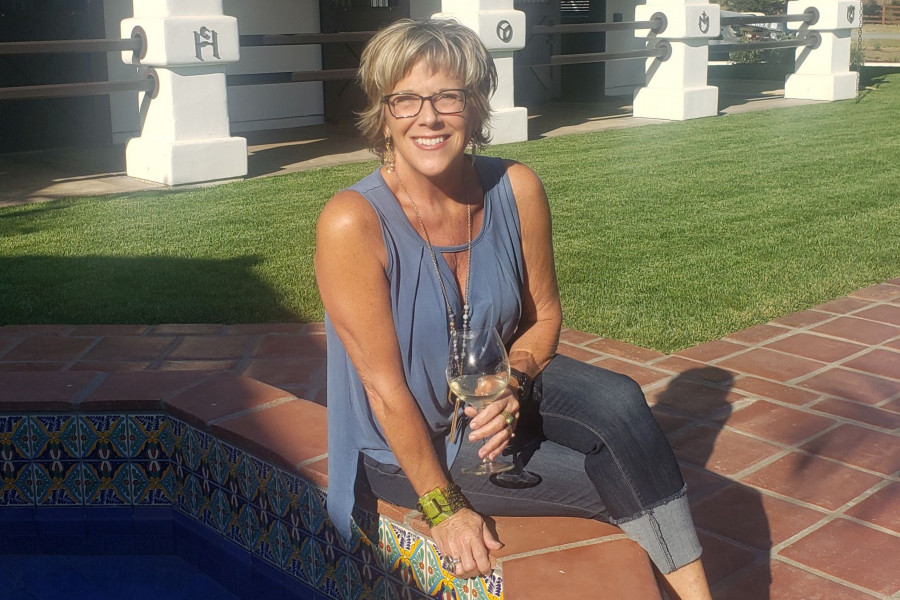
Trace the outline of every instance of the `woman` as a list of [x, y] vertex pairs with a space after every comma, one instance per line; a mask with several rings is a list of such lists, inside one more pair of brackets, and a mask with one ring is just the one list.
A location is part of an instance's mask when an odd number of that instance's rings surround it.
[[[709, 598], [681, 476], [669, 446], [650, 413], [638, 386], [626, 377], [555, 355], [561, 323], [561, 311], [553, 261], [550, 214], [542, 183], [530, 169], [515, 162], [475, 156], [473, 149], [488, 142], [489, 99], [496, 87], [496, 72], [489, 54], [473, 31], [449, 20], [403, 21], [381, 30], [363, 51], [359, 77], [369, 101], [359, 126], [385, 164], [357, 184], [336, 194], [326, 205], [318, 222], [316, 272], [325, 309], [328, 341], [329, 513], [340, 534], [349, 538], [356, 477], [359, 471], [375, 494], [397, 505], [420, 508], [450, 571], [463, 578], [491, 572], [490, 552], [503, 546], [488, 530], [481, 515], [568, 515], [603, 519], [617, 524], [647, 550], [674, 598]], [[450, 329], [495, 326], [507, 345], [515, 376], [503, 396], [479, 413], [467, 408], [460, 424], [462, 435], [450, 436], [454, 413], [444, 374]], [[516, 440], [530, 440], [528, 468], [544, 480], [528, 489], [503, 489], [484, 477], [460, 475], [458, 466], [501, 454], [516, 434]]]

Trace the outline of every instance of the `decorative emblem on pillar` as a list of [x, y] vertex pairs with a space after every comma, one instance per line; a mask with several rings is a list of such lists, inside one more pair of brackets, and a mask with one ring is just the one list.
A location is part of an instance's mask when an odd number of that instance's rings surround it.
[[198, 60], [204, 61], [202, 49], [209, 46], [212, 46], [212, 54], [216, 59], [220, 59], [218, 45], [218, 35], [216, 31], [208, 29], [208, 28], [204, 26], [198, 31], [194, 31], [195, 52]]
[[854, 4], [852, 4], [848, 6], [847, 11], [847, 19], [849, 23], [853, 23], [855, 18], [855, 8], [856, 8]]
[[710, 26], [710, 18], [708, 14], [704, 11], [700, 16], [698, 25], [701, 33], [705, 34], [708, 33]]
[[497, 35], [500, 40], [505, 43], [509, 43], [513, 36], [513, 29], [511, 24], [506, 20], [502, 20], [497, 24], [496, 31]]

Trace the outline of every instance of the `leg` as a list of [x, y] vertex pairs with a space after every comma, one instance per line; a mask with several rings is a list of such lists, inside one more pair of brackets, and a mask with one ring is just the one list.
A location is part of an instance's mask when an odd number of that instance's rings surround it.
[[650, 412], [639, 386], [627, 377], [564, 357], [556, 357], [536, 381], [534, 403], [536, 411], [523, 416], [533, 420], [546, 437], [584, 454], [584, 468], [609, 513], [610, 519], [642, 546], [662, 573], [672, 573], [699, 558], [700, 548], [690, 514], [679, 468], [667, 440]]
[[664, 590], [671, 600], [712, 600], [708, 584], [701, 561], [699, 559], [665, 575], [656, 570], [656, 574], [660, 587]]

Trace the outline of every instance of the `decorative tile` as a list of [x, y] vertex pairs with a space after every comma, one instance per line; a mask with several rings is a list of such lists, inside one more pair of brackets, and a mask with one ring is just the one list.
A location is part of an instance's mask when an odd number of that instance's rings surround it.
[[201, 453], [197, 437], [198, 432], [192, 427], [188, 427], [184, 434], [181, 443], [182, 452], [184, 457], [184, 463], [186, 468], [191, 471], [195, 471], [199, 466], [201, 458]]
[[485, 577], [483, 576], [470, 580], [472, 593], [471, 600], [500, 600], [502, 593], [502, 576], [496, 571]]
[[274, 564], [281, 568], [286, 567], [292, 554], [292, 546], [291, 539], [286, 526], [280, 521], [276, 521], [271, 528], [267, 537], [274, 559]]
[[436, 548], [428, 543], [420, 543], [410, 556], [410, 564], [413, 570], [420, 589], [431, 595], [435, 589], [439, 587], [441, 582], [444, 578], [444, 572], [440, 565], [440, 557]]
[[375, 597], [380, 599], [389, 600], [400, 600], [399, 584], [390, 578], [388, 577], [382, 577], [376, 585], [375, 592]]
[[127, 422], [125, 415], [83, 415], [78, 418], [78, 434], [81, 446], [81, 457], [91, 460], [126, 460], [130, 455], [128, 447]]
[[0, 460], [25, 460], [32, 457], [28, 421], [28, 417], [19, 415], [20, 416], [0, 416]]
[[74, 461], [49, 461], [51, 462], [36, 463], [34, 471], [37, 487], [36, 491], [37, 503], [41, 506], [79, 506], [83, 504], [82, 465]]
[[203, 496], [198, 478], [192, 474], [188, 474], [184, 487], [184, 494], [187, 513], [195, 519], [199, 519], [203, 505]]
[[248, 455], [241, 453], [237, 467], [237, 476], [242, 496], [249, 502], [255, 496], [258, 486], [258, 482], [256, 476], [256, 472], [253, 466], [252, 460]]
[[31, 506], [35, 504], [35, 490], [33, 476], [33, 466], [27, 461], [0, 461], [0, 507], [9, 506]]
[[305, 580], [313, 586], [318, 588], [320, 583], [324, 576], [326, 568], [326, 562], [318, 541], [314, 538], [307, 538], [301, 550], [301, 558], [306, 576]]
[[300, 511], [307, 531], [315, 535], [321, 534], [324, 529], [326, 517], [324, 498], [324, 493], [314, 486], [308, 485], [305, 489], [299, 505]]
[[255, 485], [250, 495], [247, 496], [251, 503], [263, 510], [273, 512], [270, 500], [267, 492], [270, 481], [275, 476], [276, 470], [273, 466], [248, 454], [245, 458], [246, 463], [249, 459], [249, 464], [252, 468], [255, 475]]
[[270, 510], [279, 518], [284, 517], [287, 513], [291, 498], [285, 481], [289, 476], [281, 470], [276, 470], [269, 479], [266, 486], [266, 493], [270, 506]]
[[382, 554], [377, 547], [377, 541], [373, 546], [373, 543], [365, 538], [354, 551], [353, 557], [368, 569], [378, 573], [387, 573], [387, 570], [382, 559]]
[[39, 461], [51, 460], [55, 461], [80, 458], [78, 426], [76, 417], [71, 415], [37, 415], [29, 417], [29, 427], [31, 438], [32, 458]]
[[338, 563], [335, 575], [341, 595], [342, 600], [360, 600], [363, 592], [363, 586], [358, 568], [353, 559], [349, 557], [345, 556]]
[[130, 505], [132, 496], [131, 487], [130, 467], [126, 461], [89, 461], [82, 464], [82, 473], [84, 485], [84, 501], [86, 505], [99, 506], [119, 506]]
[[152, 461], [146, 465], [139, 463], [132, 463], [132, 480], [133, 504], [142, 506], [165, 505], [171, 504], [174, 485], [174, 475], [170, 466], [158, 461]]
[[287, 563], [284, 568], [285, 572], [302, 582], [308, 584], [306, 571], [304, 570], [302, 554], [299, 547], [293, 547], [291, 553], [286, 562]]
[[184, 437], [189, 429], [189, 425], [183, 421], [172, 417], [168, 417], [169, 424], [171, 429], [172, 441], [175, 446], [182, 445], [184, 442]]
[[128, 432], [130, 456], [135, 457], [145, 456], [151, 450], [167, 456], [171, 453], [174, 442], [174, 437], [171, 432], [169, 419], [163, 415], [133, 415], [128, 417]]
[[333, 600], [341, 600], [340, 590], [334, 570], [327, 570], [317, 587], [317, 591], [322, 595]]
[[248, 550], [253, 551], [257, 547], [262, 534], [260, 526], [255, 513], [250, 505], [244, 505], [241, 509], [238, 517], [238, 521], [242, 537], [244, 541], [244, 547]]
[[354, 560], [363, 588], [363, 597], [373, 594], [377, 585], [378, 580], [386, 575], [384, 571], [378, 567], [374, 557], [375, 553], [368, 547], [363, 551], [368, 553], [367, 560]]
[[227, 454], [223, 448], [223, 443], [218, 440], [214, 440], [207, 456], [207, 461], [214, 481], [219, 485], [223, 485], [229, 473], [230, 465]]

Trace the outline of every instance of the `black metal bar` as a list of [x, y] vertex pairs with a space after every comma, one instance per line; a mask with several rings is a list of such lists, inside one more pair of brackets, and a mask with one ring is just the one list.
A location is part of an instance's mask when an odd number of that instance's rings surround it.
[[362, 42], [368, 41], [377, 32], [371, 31], [363, 31], [359, 32], [320, 33], [286, 34], [240, 35], [239, 40], [240, 47], [274, 46], [293, 45], [305, 45], [335, 43]]
[[565, 24], [549, 26], [543, 26], [537, 25], [532, 27], [532, 33], [536, 34], [579, 33], [590, 33], [614, 31], [625, 31], [641, 29], [652, 29], [659, 26], [661, 21], [655, 19], [647, 21], [621, 22], [599, 23]]
[[94, 53], [124, 51], [140, 52], [143, 42], [137, 38], [128, 38], [126, 39], [98, 39], [9, 42], [0, 43], [0, 55], [54, 53]]
[[0, 100], [12, 100], [102, 95], [124, 91], [142, 91], [151, 93], [155, 90], [156, 84], [151, 78], [127, 81], [91, 82], [45, 85], [10, 87], [0, 87]]
[[781, 40], [754, 42], [723, 44], [710, 44], [709, 47], [710, 52], [720, 53], [770, 49], [795, 48], [799, 47], [816, 46], [820, 40], [818, 36], [812, 35], [798, 37], [798, 38], [790, 40]]
[[555, 55], [551, 55], [551, 61], [549, 65], [532, 65], [535, 66], [557, 66], [564, 65], [593, 63], [624, 59], [649, 58], [651, 57], [665, 59], [671, 50], [668, 44], [664, 44], [658, 43], [655, 47], [639, 50], [627, 51], [614, 53], [610, 52], [579, 54]]
[[357, 69], [351, 68], [349, 69], [337, 69], [289, 72], [231, 75], [226, 76], [226, 86], [260, 85], [305, 82], [342, 80], [350, 80], [356, 77]]
[[756, 16], [755, 15], [725, 16], [720, 17], [720, 21], [721, 25], [746, 25], [770, 23], [804, 22], [812, 24], [818, 20], [819, 14], [817, 8], [811, 7], [805, 10], [803, 14], [772, 15]]

